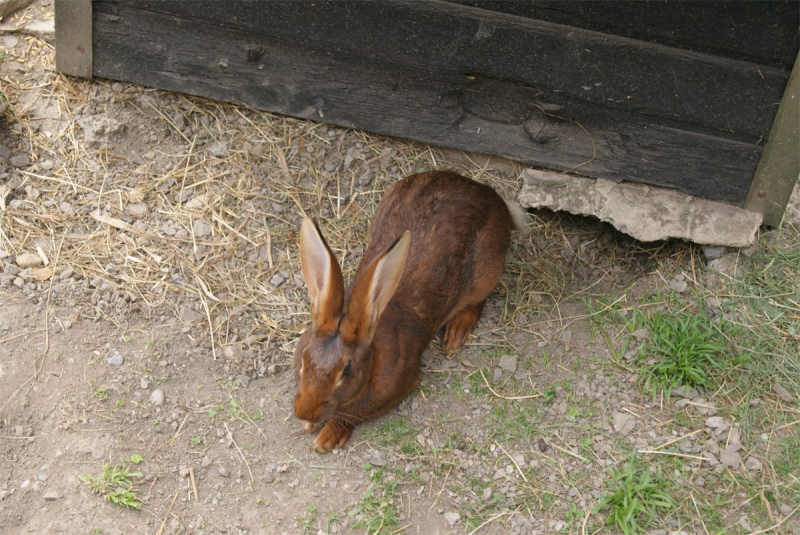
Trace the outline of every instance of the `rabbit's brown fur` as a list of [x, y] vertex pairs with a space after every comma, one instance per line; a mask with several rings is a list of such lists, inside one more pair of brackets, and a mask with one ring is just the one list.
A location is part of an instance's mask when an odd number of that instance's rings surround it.
[[377, 417], [395, 406], [419, 385], [421, 354], [439, 330], [444, 327], [443, 345], [448, 352], [458, 352], [480, 317], [486, 298], [499, 281], [512, 229], [522, 226], [518, 213], [511, 213], [504, 200], [493, 189], [451, 172], [433, 171], [408, 177], [388, 188], [378, 208], [369, 233], [369, 244], [349, 290], [345, 291], [339, 265], [313, 222], [306, 218], [301, 231], [301, 261], [312, 304], [312, 325], [300, 338], [295, 354], [295, 370], [298, 387], [294, 411], [309, 432], [322, 428], [312, 448], [324, 453], [345, 444], [356, 424]]

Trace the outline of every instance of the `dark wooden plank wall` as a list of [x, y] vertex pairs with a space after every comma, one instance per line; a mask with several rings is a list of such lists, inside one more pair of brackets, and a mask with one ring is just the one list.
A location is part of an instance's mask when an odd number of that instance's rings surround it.
[[497, 154], [538, 166], [617, 180], [626, 179], [673, 187], [695, 195], [742, 205], [789, 73], [777, 53], [763, 61], [684, 48], [643, 41], [477, 7], [437, 0], [349, 2], [263, 2], [240, 0], [94, 0], [94, 75], [246, 104], [271, 111], [478, 152]]
[[519, 1], [493, 0], [447, 0], [454, 3], [584, 29], [725, 57], [790, 69], [797, 57], [800, 19], [800, 2], [793, 0], [766, 1], [760, 0], [617, 0], [613, 2], [592, 0], [541, 0]]

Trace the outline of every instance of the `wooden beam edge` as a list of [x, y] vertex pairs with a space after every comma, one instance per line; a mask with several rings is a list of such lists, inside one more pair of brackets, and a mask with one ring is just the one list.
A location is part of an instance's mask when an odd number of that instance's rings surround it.
[[56, 54], [56, 70], [62, 73], [83, 78], [92, 78], [93, 74], [92, 23], [92, 0], [55, 0], [54, 6], [55, 16]]
[[779, 226], [793, 190], [800, 176], [800, 53], [798, 55], [770, 131], [770, 137], [760, 160], [745, 203], [745, 208], [763, 215], [765, 225], [773, 227]]

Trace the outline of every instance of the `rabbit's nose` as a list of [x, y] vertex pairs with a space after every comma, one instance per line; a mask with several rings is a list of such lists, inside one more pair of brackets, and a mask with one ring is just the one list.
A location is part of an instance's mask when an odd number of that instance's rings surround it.
[[295, 400], [295, 415], [300, 419], [312, 423], [318, 422], [324, 410], [323, 406], [306, 397], [298, 395]]

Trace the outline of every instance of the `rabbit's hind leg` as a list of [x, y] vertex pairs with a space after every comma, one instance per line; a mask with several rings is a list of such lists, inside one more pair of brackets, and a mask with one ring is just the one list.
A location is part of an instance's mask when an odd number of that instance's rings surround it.
[[454, 354], [459, 352], [468, 339], [469, 335], [475, 327], [483, 310], [485, 304], [485, 300], [480, 302], [468, 305], [449, 320], [445, 327], [445, 331], [443, 339], [443, 349], [448, 354]]

